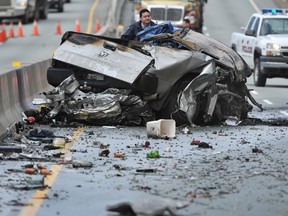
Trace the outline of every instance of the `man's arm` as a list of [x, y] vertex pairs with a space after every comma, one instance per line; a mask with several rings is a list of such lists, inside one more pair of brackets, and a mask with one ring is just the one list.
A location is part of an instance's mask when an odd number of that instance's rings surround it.
[[129, 26], [129, 27], [126, 31], [126, 32], [121, 35], [121, 39], [123, 39], [134, 40], [136, 37], [136, 35], [139, 30], [138, 31], [136, 30], [140, 27], [137, 26], [141, 25], [137, 23], [139, 22], [137, 22], [133, 24]]

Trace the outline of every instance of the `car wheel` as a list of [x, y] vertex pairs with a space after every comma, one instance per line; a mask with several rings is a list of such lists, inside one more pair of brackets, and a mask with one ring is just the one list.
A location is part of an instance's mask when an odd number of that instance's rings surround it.
[[[161, 115], [160, 113], [161, 118], [172, 119], [173, 119], [176, 121], [176, 125], [179, 126], [181, 125], [190, 124], [190, 123], [185, 112], [181, 110], [179, 110], [179, 103], [180, 97], [182, 93], [185, 88], [189, 83], [191, 80], [186, 79], [179, 82], [176, 85], [169, 96], [169, 98], [167, 104], [164, 109], [161, 110]], [[194, 121], [195, 120], [199, 111], [199, 109], [197, 106], [197, 110], [192, 121]]]
[[254, 68], [253, 77], [255, 86], [257, 86], [261, 87], [265, 86], [266, 82], [266, 76], [261, 73], [260, 64], [259, 58], [256, 58], [255, 60], [255, 64]]

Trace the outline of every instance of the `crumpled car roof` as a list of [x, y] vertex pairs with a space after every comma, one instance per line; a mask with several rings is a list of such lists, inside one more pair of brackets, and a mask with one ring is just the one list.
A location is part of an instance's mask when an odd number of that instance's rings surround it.
[[252, 72], [250, 68], [240, 55], [233, 50], [229, 47], [222, 43], [212, 38], [205, 35], [189, 29], [175, 29], [170, 22], [164, 22], [159, 24], [145, 29], [137, 34], [141, 42], [150, 41], [156, 41], [160, 39], [169, 38], [178, 42], [184, 45], [191, 50], [202, 52], [216, 59], [224, 65], [231, 68], [231, 69], [235, 69], [235, 73], [241, 73], [233, 76], [240, 81], [243, 80], [252, 75]]

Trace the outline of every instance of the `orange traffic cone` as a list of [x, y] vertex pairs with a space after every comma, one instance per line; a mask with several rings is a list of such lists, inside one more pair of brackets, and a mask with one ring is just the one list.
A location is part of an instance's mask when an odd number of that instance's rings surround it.
[[61, 31], [61, 27], [60, 22], [58, 19], [56, 26], [55, 34], [57, 35], [61, 35], [62, 34]]
[[13, 22], [10, 22], [9, 36], [9, 38], [14, 38], [14, 33]]
[[3, 34], [3, 30], [1, 25], [0, 27], [0, 44], [4, 42]]
[[33, 28], [32, 35], [34, 36], [38, 36], [39, 35], [38, 30], [37, 21], [36, 18], [33, 22]]
[[22, 22], [20, 19], [18, 22], [17, 36], [19, 37], [23, 37], [25, 35], [23, 33]]
[[81, 30], [80, 26], [79, 19], [76, 19], [75, 26], [75, 32], [81, 32]]
[[95, 32], [98, 33], [100, 31], [101, 27], [100, 23], [99, 18], [97, 18], [95, 28]]
[[6, 25], [4, 22], [2, 25], [3, 33], [2, 31], [4, 41], [6, 41], [7, 37], [6, 29]]

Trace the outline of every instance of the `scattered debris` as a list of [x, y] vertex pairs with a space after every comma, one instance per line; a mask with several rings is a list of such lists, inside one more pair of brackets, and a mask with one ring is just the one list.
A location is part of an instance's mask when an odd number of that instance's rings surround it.
[[30, 203], [24, 202], [26, 203], [22, 202], [21, 202], [17, 200], [11, 200], [10, 202], [6, 203], [7, 205], [12, 206], [31, 206], [34, 204]]
[[167, 139], [175, 137], [176, 129], [176, 124], [175, 120], [171, 119], [159, 119], [161, 120], [154, 121], [150, 121], [146, 123], [147, 136], [149, 137], [156, 138], [162, 138]]
[[57, 147], [64, 148], [65, 146], [66, 140], [63, 138], [54, 138], [52, 142], [52, 145]]
[[165, 147], [165, 152], [171, 152], [171, 148], [167, 147], [166, 149]]
[[150, 142], [149, 141], [145, 141], [145, 145], [144, 143], [143, 147], [148, 148], [150, 148]]
[[262, 153], [264, 152], [260, 149], [256, 147], [255, 146], [252, 150], [252, 153]]
[[26, 168], [24, 171], [25, 173], [30, 174], [36, 174], [37, 172], [37, 170], [33, 168]]
[[36, 128], [30, 131], [30, 136], [35, 137], [54, 137], [54, 133], [52, 131], [43, 129], [40, 130]]
[[196, 193], [190, 192], [186, 194], [186, 198], [211, 198], [211, 194], [207, 193], [209, 192], [205, 193]]
[[147, 173], [154, 173], [158, 170], [155, 169], [147, 168], [145, 169], [137, 169], [136, 172]]
[[40, 174], [47, 175], [51, 175], [52, 173], [52, 171], [50, 170], [44, 169], [40, 169], [39, 172]]
[[117, 158], [123, 158], [123, 154], [119, 152], [115, 152], [117, 153], [114, 153], [114, 157]]
[[22, 148], [17, 146], [13, 146], [9, 145], [10, 146], [4, 145], [0, 145], [0, 153], [6, 154], [11, 153], [22, 153]]
[[230, 117], [225, 120], [225, 124], [229, 126], [237, 126], [243, 121], [238, 121], [240, 120], [236, 117]]
[[108, 157], [109, 153], [110, 153], [109, 149], [100, 149], [100, 151], [99, 156]]
[[147, 154], [147, 158], [160, 158], [160, 155], [158, 150], [154, 150], [148, 153]]
[[192, 140], [191, 145], [196, 145], [200, 148], [212, 148], [212, 146], [211, 146], [207, 143], [206, 142], [202, 142], [199, 140]]
[[130, 201], [122, 202], [112, 205], [106, 207], [107, 211], [117, 212], [121, 214], [122, 215], [127, 215], [156, 216], [167, 215], [164, 213], [169, 213], [169, 215], [173, 216], [177, 215], [177, 209], [183, 208], [189, 205], [189, 203], [176, 200], [169, 199], [155, 196], [143, 196], [142, 199]]
[[199, 148], [211, 148], [213, 147], [208, 144], [209, 143], [204, 142], [200, 142], [198, 145]]
[[73, 168], [89, 168], [93, 167], [93, 166], [92, 162], [82, 161], [78, 160], [74, 160], [72, 163]]
[[202, 141], [193, 139], [191, 143], [191, 145], [200, 145], [198, 144]]

